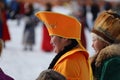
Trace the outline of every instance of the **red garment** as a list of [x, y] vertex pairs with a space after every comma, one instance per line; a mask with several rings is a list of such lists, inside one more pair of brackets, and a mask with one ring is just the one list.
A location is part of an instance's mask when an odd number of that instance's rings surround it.
[[51, 44], [50, 43], [50, 38], [49, 34], [45, 25], [43, 25], [43, 35], [42, 46], [42, 50], [47, 51], [52, 51], [53, 48]]
[[4, 11], [2, 11], [2, 37], [3, 41], [11, 40], [10, 39], [10, 35], [7, 23], [7, 19], [6, 12]]
[[85, 33], [84, 29], [85, 31], [85, 27], [84, 23], [81, 22], [82, 24], [81, 37], [81, 42], [85, 49], [86, 47], [87, 49], [86, 38]]
[[24, 2], [19, 2], [20, 7], [19, 14], [23, 14], [21, 15], [25, 14], [24, 6]]

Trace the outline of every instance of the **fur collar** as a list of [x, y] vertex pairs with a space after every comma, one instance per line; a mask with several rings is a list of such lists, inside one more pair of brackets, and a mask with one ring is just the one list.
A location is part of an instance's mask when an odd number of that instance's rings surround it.
[[95, 66], [98, 67], [100, 66], [102, 61], [113, 56], [120, 56], [120, 43], [118, 44], [113, 44], [108, 46], [101, 50], [97, 56], [95, 63]]

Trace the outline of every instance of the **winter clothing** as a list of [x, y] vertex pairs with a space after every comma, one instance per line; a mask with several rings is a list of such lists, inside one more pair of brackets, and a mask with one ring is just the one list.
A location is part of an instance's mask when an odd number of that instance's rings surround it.
[[101, 13], [97, 18], [95, 22], [94, 28], [93, 28], [92, 32], [98, 35], [102, 38], [109, 43], [116, 43], [120, 42], [120, 16], [117, 14], [111, 11], [106, 11], [102, 13]]
[[14, 79], [4, 73], [0, 67], [0, 80], [14, 80]]
[[1, 37], [3, 41], [7, 41], [11, 39], [9, 29], [7, 24], [7, 20], [5, 19], [7, 19], [6, 14], [7, 13], [3, 10], [1, 13], [2, 20], [1, 18], [0, 23], [0, 29], [1, 27], [0, 31], [3, 31], [1, 32], [0, 33], [0, 39]]
[[0, 19], [0, 38], [2, 38], [2, 21]]
[[[49, 12], [45, 11], [47, 12], [40, 12], [36, 13], [36, 16], [41, 19], [42, 19], [43, 23], [44, 21], [46, 25], [49, 33], [51, 35], [55, 35], [60, 36], [65, 38], [74, 39], [79, 39], [80, 40], [81, 35], [80, 37], [81, 30], [80, 32], [81, 28], [81, 24], [78, 22], [80, 21], [78, 21], [73, 17], [63, 15], [58, 13], [53, 12]], [[74, 29], [74, 33], [73, 31]]]
[[[48, 52], [53, 50], [53, 47], [50, 43], [50, 39], [51, 39], [49, 35], [48, 31], [45, 24], [43, 22], [43, 27], [42, 25], [43, 29], [42, 27], [43, 31], [42, 29], [43, 33], [43, 37], [42, 44], [42, 49], [43, 51], [47, 51]], [[46, 11], [51, 11], [52, 7], [51, 3], [46, 3]]]
[[32, 48], [35, 43], [35, 28], [37, 24], [37, 20], [35, 16], [33, 14], [34, 12], [33, 5], [28, 3], [28, 5], [26, 2], [25, 9], [25, 26], [23, 38], [23, 44], [25, 45], [24, 50], [27, 50], [29, 48], [31, 51], [32, 49]]
[[[55, 57], [51, 63], [49, 67], [49, 69], [53, 69], [58, 72], [59, 72], [66, 77], [67, 80], [90, 80], [91, 76], [90, 68], [88, 60], [88, 54], [84, 47], [82, 45], [80, 39], [81, 41], [81, 25], [79, 21], [73, 17], [69, 16], [54, 12], [40, 12], [36, 13], [36, 16], [45, 23], [46, 26], [48, 30], [49, 34], [49, 35], [62, 37], [63, 38], [70, 39], [72, 41], [71, 44], [68, 45], [64, 47], [64, 50], [59, 52]], [[79, 43], [79, 47], [75, 47], [78, 45]]]
[[43, 23], [43, 34], [42, 47], [41, 45], [42, 49], [42, 50], [47, 51], [52, 51], [53, 48], [51, 44], [50, 43], [50, 38], [49, 34], [45, 25]]
[[54, 67], [53, 68], [54, 70], [59, 72], [67, 78], [67, 80], [90, 80], [89, 67], [89, 65], [87, 61], [88, 59], [88, 53], [85, 52], [87, 51], [83, 51], [83, 50], [79, 48], [76, 48], [67, 52], [59, 58]]
[[66, 78], [64, 76], [57, 72], [51, 69], [47, 69], [47, 70], [42, 71], [37, 79], [38, 80], [66, 80]]
[[75, 18], [71, 16], [69, 16], [55, 12], [43, 11], [39, 12], [38, 11], [35, 15], [44, 22], [47, 27], [49, 34], [50, 35], [54, 35], [70, 39], [76, 39], [78, 42], [81, 48], [84, 49], [84, 47], [82, 45], [80, 39], [81, 41], [81, 29], [82, 27], [80, 22]]
[[95, 23], [94, 27], [92, 32], [99, 37], [99, 39], [107, 43], [108, 43], [108, 47], [107, 45], [106, 47], [101, 49], [97, 54], [94, 59], [92, 63], [92, 67], [94, 76], [94, 80], [120, 80], [120, 75], [119, 77], [120, 73], [120, 48], [119, 50], [120, 46], [120, 17], [117, 13], [110, 10], [111, 11], [106, 11], [101, 13], [96, 20]]
[[34, 16], [32, 15], [28, 17], [25, 17], [26, 23], [24, 31], [24, 39], [23, 43], [26, 44], [32, 44], [32, 46], [35, 42], [35, 30], [33, 29], [35, 29]]
[[118, 45], [119, 44], [114, 44], [112, 45], [111, 45], [101, 50], [96, 59], [92, 64], [93, 72], [95, 79], [93, 80], [120, 80], [120, 75], [119, 77], [120, 73], [120, 53], [119, 55], [120, 51], [119, 47], [120, 49], [120, 44]]

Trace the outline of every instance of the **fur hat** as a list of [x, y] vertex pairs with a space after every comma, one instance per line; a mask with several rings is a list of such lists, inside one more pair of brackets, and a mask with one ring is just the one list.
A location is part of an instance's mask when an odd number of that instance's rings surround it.
[[42, 71], [39, 76], [36, 80], [66, 80], [66, 78], [64, 76], [57, 72], [51, 69], [47, 69], [47, 70]]
[[96, 35], [100, 37], [107, 42], [111, 44], [112, 43], [120, 43], [120, 16], [116, 13], [111, 10], [107, 11], [105, 11], [100, 14], [97, 18], [94, 24], [94, 26], [92, 32], [96, 34]]

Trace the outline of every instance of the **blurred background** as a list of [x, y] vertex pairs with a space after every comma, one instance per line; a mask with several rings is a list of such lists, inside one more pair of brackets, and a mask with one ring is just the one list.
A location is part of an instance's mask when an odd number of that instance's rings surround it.
[[11, 76], [16, 80], [35, 80], [38, 76], [41, 71], [47, 68], [53, 58], [56, 54], [52, 51], [52, 47], [50, 43], [50, 38], [46, 29], [45, 25], [34, 16], [35, 13], [39, 11], [49, 11], [58, 12], [63, 14], [70, 15], [75, 17], [81, 22], [82, 26], [82, 39], [81, 41], [84, 46], [88, 51], [90, 56], [94, 55], [94, 51], [92, 47], [92, 42], [90, 33], [93, 26], [96, 18], [99, 14], [101, 12], [106, 10], [120, 8], [120, 0], [0, 0], [0, 38], [4, 41], [2, 55], [0, 59], [0, 66], [3, 70], [6, 73]]

